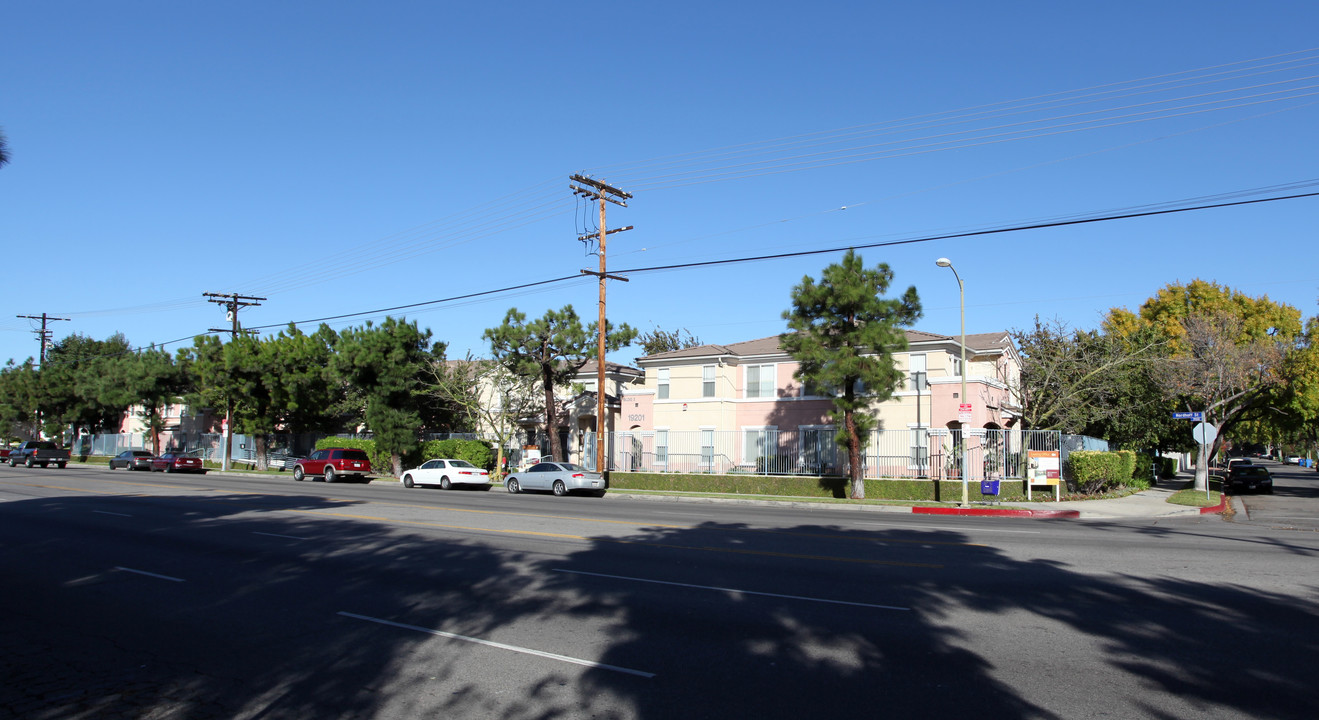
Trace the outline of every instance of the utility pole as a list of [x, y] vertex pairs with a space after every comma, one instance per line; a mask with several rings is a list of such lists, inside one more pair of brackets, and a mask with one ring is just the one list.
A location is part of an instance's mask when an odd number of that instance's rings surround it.
[[33, 331], [39, 335], [40, 343], [40, 349], [39, 354], [40, 362], [39, 366], [44, 364], [47, 349], [50, 344], [52, 332], [47, 326], [49, 321], [69, 321], [69, 318], [52, 317], [45, 313], [40, 316], [18, 315], [18, 318], [23, 319], [42, 320], [41, 331]]
[[[598, 318], [596, 470], [607, 478], [605, 459], [606, 406], [605, 399], [606, 375], [606, 280], [611, 279], [627, 281], [625, 277], [608, 275], [606, 268], [606, 235], [631, 230], [632, 225], [612, 230], [606, 230], [606, 206], [611, 202], [622, 207], [627, 207], [625, 200], [630, 199], [632, 195], [605, 183], [579, 174], [570, 175], [570, 187], [575, 195], [599, 201], [598, 243], [599, 271], [582, 270], [582, 274], [595, 275], [599, 278], [599, 309]], [[585, 240], [590, 236], [581, 236], [578, 240]], [[557, 432], [556, 428], [549, 428], [549, 432]]]
[[[227, 332], [231, 334], [231, 340], [236, 338], [241, 331], [238, 319], [238, 312], [242, 307], [257, 306], [266, 299], [261, 297], [243, 296], [236, 293], [224, 294], [207, 292], [202, 294], [210, 302], [223, 305], [227, 308], [227, 318], [232, 326], [228, 329], [209, 328], [208, 332]], [[226, 395], [226, 412], [223, 430], [224, 448], [222, 464], [222, 471], [227, 471], [231, 468], [232, 424], [232, 398]]]

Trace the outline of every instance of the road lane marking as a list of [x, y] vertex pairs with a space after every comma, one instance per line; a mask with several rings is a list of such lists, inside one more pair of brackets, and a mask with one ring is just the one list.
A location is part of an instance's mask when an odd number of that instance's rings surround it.
[[109, 515], [121, 517], [133, 517], [132, 515], [126, 514], [107, 511], [93, 510], [93, 513]]
[[344, 611], [336, 613], [341, 616], [432, 635], [520, 653], [594, 668], [628, 674], [649, 679], [655, 677], [654, 673], [597, 662], [488, 640], [386, 620]]
[[1042, 531], [1009, 530], [999, 529], [984, 529], [972, 526], [959, 527], [949, 526], [920, 525], [897, 523], [863, 522], [861, 525], [900, 528], [912, 528], [946, 530], [961, 532], [979, 532], [998, 533], [1021, 534], [1040, 534]]
[[130, 568], [119, 566], [115, 566], [115, 570], [123, 571], [151, 577], [176, 582], [185, 582], [185, 580], [178, 578]]
[[470, 532], [551, 538], [596, 543], [606, 543], [691, 551], [725, 553], [742, 555], [791, 559], [921, 568], [942, 569], [943, 565], [939, 564], [804, 554], [704, 546], [691, 546], [645, 541], [603, 537], [592, 537], [577, 535], [523, 530], [482, 528], [421, 521], [399, 520], [376, 516], [326, 512], [317, 510], [281, 509], [282, 512], [300, 513], [318, 517], [335, 517], [362, 520], [367, 520], [396, 525], [437, 528]]
[[731, 593], [833, 604], [901, 611], [910, 611], [909, 607], [894, 606], [793, 595], [764, 592], [714, 586], [709, 586], [651, 579], [622, 576], [554, 568], [554, 572], [647, 583]]
[[308, 538], [285, 535], [281, 534], [269, 533], [257, 531], [252, 531], [252, 534], [279, 538], [299, 540], [307, 540]]

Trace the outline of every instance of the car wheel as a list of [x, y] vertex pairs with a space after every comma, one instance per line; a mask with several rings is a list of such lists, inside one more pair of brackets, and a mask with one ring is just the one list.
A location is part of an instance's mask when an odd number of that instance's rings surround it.
[[293, 472], [293, 479], [300, 482], [304, 480], [305, 476], [304, 469], [300, 466], [296, 466]]
[[66, 468], [66, 463], [61, 462], [56, 464], [57, 468], [62, 469]]
[[28, 457], [25, 462], [25, 466], [28, 468], [32, 468], [35, 464], [32, 458]]
[[553, 485], [552, 491], [555, 496], [563, 496], [567, 494], [566, 486], [562, 480], [556, 480]]
[[520, 486], [518, 480], [510, 477], [505, 482], [507, 491], [512, 494], [518, 494], [520, 491]]
[[440, 483], [441, 489], [447, 491], [452, 489], [452, 485], [450, 480], [447, 476], [442, 478]]
[[114, 461], [110, 461], [109, 464], [109, 469], [113, 471], [114, 470], [116, 469], [116, 465], [115, 465]]
[[174, 471], [173, 463], [165, 465], [164, 472], [171, 475]]
[[324, 471], [324, 478], [326, 483], [332, 483], [336, 482], [336, 478], [335, 471], [333, 467], [327, 465]]
[[403, 478], [402, 483], [405, 488], [414, 488], [414, 482], [410, 474], [406, 474]]

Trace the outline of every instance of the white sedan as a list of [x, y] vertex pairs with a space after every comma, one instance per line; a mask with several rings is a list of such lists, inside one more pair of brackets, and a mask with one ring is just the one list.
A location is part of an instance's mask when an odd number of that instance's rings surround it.
[[490, 487], [490, 479], [487, 471], [477, 467], [466, 461], [455, 459], [432, 459], [426, 461], [418, 468], [405, 472], [400, 480], [405, 488], [428, 485], [437, 485], [446, 491], [460, 485], [479, 486], [487, 491]]

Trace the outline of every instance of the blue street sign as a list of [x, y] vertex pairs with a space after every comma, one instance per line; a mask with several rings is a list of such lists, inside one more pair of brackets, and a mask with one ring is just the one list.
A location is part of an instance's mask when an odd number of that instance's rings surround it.
[[1203, 412], [1172, 412], [1172, 418], [1176, 419], [1204, 421]]

